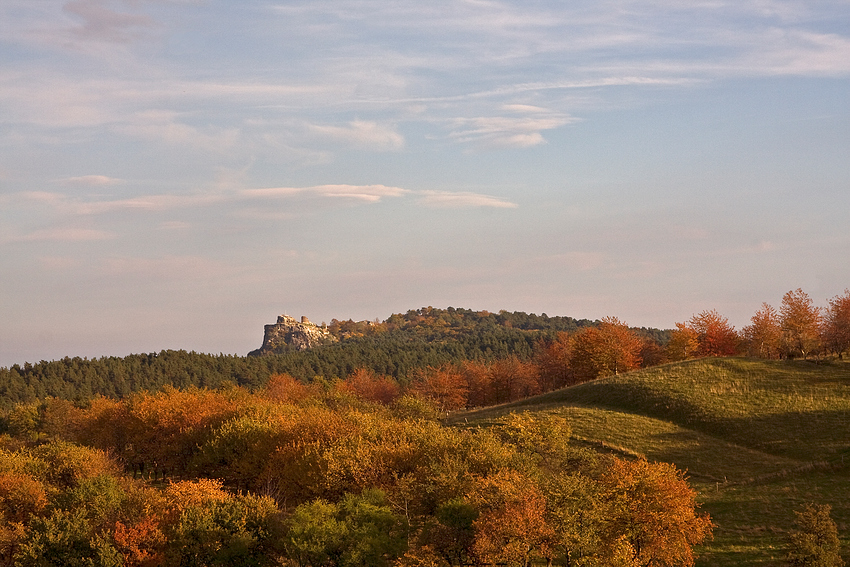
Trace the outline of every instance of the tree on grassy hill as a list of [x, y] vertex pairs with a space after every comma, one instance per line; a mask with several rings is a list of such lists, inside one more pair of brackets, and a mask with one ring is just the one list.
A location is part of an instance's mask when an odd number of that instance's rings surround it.
[[515, 355], [495, 361], [490, 365], [491, 381], [491, 387], [497, 404], [518, 400], [540, 393], [537, 368], [533, 364], [520, 360]]
[[844, 563], [840, 555], [840, 545], [836, 525], [830, 516], [831, 507], [827, 505], [806, 504], [801, 511], [795, 511], [797, 530], [790, 534], [790, 549], [788, 554], [789, 564], [796, 567], [842, 567]]
[[665, 349], [667, 357], [672, 361], [680, 361], [692, 358], [696, 355], [698, 348], [698, 336], [696, 331], [684, 323], [676, 323], [676, 329], [671, 332], [671, 337]]
[[742, 334], [747, 346], [750, 355], [766, 358], [778, 358], [781, 352], [782, 340], [782, 330], [780, 317], [776, 310], [769, 304], [763, 303], [762, 308], [751, 317], [751, 325], [742, 328]]
[[693, 545], [701, 543], [711, 536], [713, 525], [708, 515], [697, 513], [696, 493], [685, 480], [684, 473], [669, 463], [650, 463], [643, 459], [631, 461], [614, 458], [612, 464], [602, 477], [606, 501], [602, 531], [603, 538], [615, 544], [609, 546], [609, 564], [622, 561], [623, 548], [632, 552], [631, 563], [639, 566], [652, 567], [692, 566], [694, 562]]
[[640, 354], [643, 344], [640, 338], [631, 331], [627, 325], [615, 317], [605, 317], [598, 327], [585, 327], [573, 336], [572, 349], [570, 355], [570, 365], [577, 380], [581, 382], [632, 370], [640, 366]]
[[784, 346], [789, 356], [801, 356], [805, 359], [811, 354], [815, 353], [820, 347], [820, 332], [821, 316], [820, 309], [815, 306], [811, 298], [801, 288], [787, 292], [783, 297], [780, 312]]
[[826, 309], [824, 314], [823, 329], [823, 339], [826, 347], [841, 358], [843, 353], [850, 350], [850, 289], [845, 289], [845, 294], [842, 296], [837, 296], [829, 300], [829, 305]]
[[549, 391], [569, 385], [573, 379], [573, 374], [570, 366], [571, 344], [571, 336], [566, 332], [561, 332], [552, 340], [541, 342], [536, 359], [540, 383], [542, 391]]
[[733, 327], [729, 325], [728, 319], [719, 314], [717, 310], [705, 310], [691, 317], [686, 325], [696, 333], [697, 345], [696, 356], [734, 356], [738, 351], [739, 338]]

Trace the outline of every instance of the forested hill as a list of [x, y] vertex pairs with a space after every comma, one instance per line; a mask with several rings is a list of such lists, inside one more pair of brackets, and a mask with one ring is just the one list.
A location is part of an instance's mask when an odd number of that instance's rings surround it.
[[[332, 321], [329, 328], [341, 341], [302, 352], [283, 351], [273, 355], [258, 357], [204, 354], [192, 352], [167, 350], [157, 353], [90, 359], [76, 357], [0, 368], [0, 407], [5, 408], [49, 397], [83, 401], [98, 395], [120, 398], [137, 391], [159, 389], [167, 385], [183, 388], [191, 386], [215, 388], [228, 382], [251, 389], [263, 386], [271, 375], [286, 373], [303, 380], [344, 378], [359, 368], [368, 368], [376, 373], [391, 376], [403, 384], [414, 369], [467, 360], [493, 360], [514, 356], [522, 360], [531, 359], [542, 340], [550, 339], [560, 332], [572, 332], [599, 322], [504, 311], [497, 313], [450, 308], [438, 309], [428, 307], [392, 315], [383, 322]], [[663, 344], [668, 338], [668, 332], [654, 329], [635, 329], [639, 334]]]

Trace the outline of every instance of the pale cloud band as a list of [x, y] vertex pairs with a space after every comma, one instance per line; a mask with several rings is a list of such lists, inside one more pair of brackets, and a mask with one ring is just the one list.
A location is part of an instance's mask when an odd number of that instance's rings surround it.
[[[62, 227], [44, 228], [30, 231], [6, 232], [0, 239], [0, 243], [48, 241], [80, 242], [110, 239], [116, 237], [113, 232], [96, 228], [67, 226], [75, 218], [105, 216], [121, 212], [154, 214], [175, 211], [225, 206], [228, 213], [236, 214], [241, 207], [250, 207], [263, 202], [274, 208], [274, 202], [298, 198], [302, 200], [299, 214], [312, 214], [309, 206], [303, 203], [304, 198], [314, 198], [337, 203], [374, 204], [389, 198], [413, 197], [417, 205], [430, 208], [449, 209], [490, 208], [505, 209], [516, 208], [518, 204], [491, 195], [469, 192], [457, 192], [426, 190], [411, 190], [393, 186], [371, 185], [331, 184], [307, 187], [276, 187], [245, 189], [235, 191], [199, 193], [184, 195], [145, 195], [114, 199], [96, 196], [86, 198], [59, 192], [22, 192], [0, 196], [0, 202], [7, 211], [35, 206], [40, 210], [42, 219], [51, 219]], [[99, 175], [90, 175], [71, 179], [81, 179], [87, 186], [104, 186], [113, 185], [122, 181]], [[188, 223], [171, 220], [169, 226], [189, 227]]]
[[398, 197], [411, 192], [397, 187], [389, 187], [382, 185], [322, 185], [310, 187], [285, 187], [250, 189], [243, 190], [238, 194], [246, 198], [285, 198], [300, 195], [357, 200], [367, 202], [378, 202], [384, 197]]
[[423, 191], [418, 193], [420, 194], [419, 203], [425, 206], [436, 208], [471, 208], [480, 207], [503, 208], [518, 208], [517, 204], [509, 201], [500, 199], [492, 196], [474, 193], [462, 192]]
[[[4, 196], [0, 199], [7, 207], [29, 203], [35, 203], [52, 207], [73, 215], [90, 215], [108, 213], [120, 209], [164, 210], [211, 205], [226, 202], [230, 204], [261, 199], [282, 199], [300, 196], [313, 196], [334, 199], [362, 201], [368, 203], [378, 202], [387, 197], [420, 196], [418, 202], [429, 205], [440, 201], [444, 203], [456, 202], [461, 207], [478, 206], [504, 208], [512, 208], [518, 205], [492, 196], [475, 193], [426, 190], [411, 190], [393, 186], [373, 185], [331, 184], [307, 187], [276, 187], [245, 189], [230, 192], [210, 193], [199, 193], [191, 195], [150, 195], [120, 199], [82, 199], [58, 192], [23, 192]], [[86, 176], [93, 179], [105, 176]]]

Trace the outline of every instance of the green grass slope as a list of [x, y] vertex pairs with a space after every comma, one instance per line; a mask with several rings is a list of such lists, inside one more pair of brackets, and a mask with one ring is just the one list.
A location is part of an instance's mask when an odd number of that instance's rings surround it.
[[543, 417], [554, 413], [570, 419], [575, 439], [598, 449], [674, 463], [688, 472], [692, 483], [700, 491], [703, 505], [717, 524], [714, 541], [702, 547], [698, 565], [783, 565], [786, 532], [793, 527], [793, 510], [808, 501], [830, 504], [850, 557], [850, 369], [850, 363], [837, 362], [772, 361], [728, 358], [692, 360], [602, 379], [517, 402], [453, 416], [453, 421], [482, 425], [496, 422], [510, 411], [530, 411]]

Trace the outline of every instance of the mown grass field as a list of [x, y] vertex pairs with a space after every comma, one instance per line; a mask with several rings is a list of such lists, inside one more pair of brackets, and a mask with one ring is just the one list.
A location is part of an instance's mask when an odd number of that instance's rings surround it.
[[453, 415], [452, 422], [487, 425], [512, 412], [528, 411], [544, 417], [553, 413], [570, 419], [574, 440], [606, 451], [673, 463], [687, 471], [693, 486], [699, 491], [703, 509], [710, 513], [716, 525], [714, 540], [699, 549], [698, 566], [783, 566], [787, 532], [793, 528], [794, 510], [807, 502], [830, 504], [844, 545], [845, 560], [850, 561], [850, 362], [769, 361], [735, 358], [693, 360], [661, 366], [579, 385], [514, 403]]

